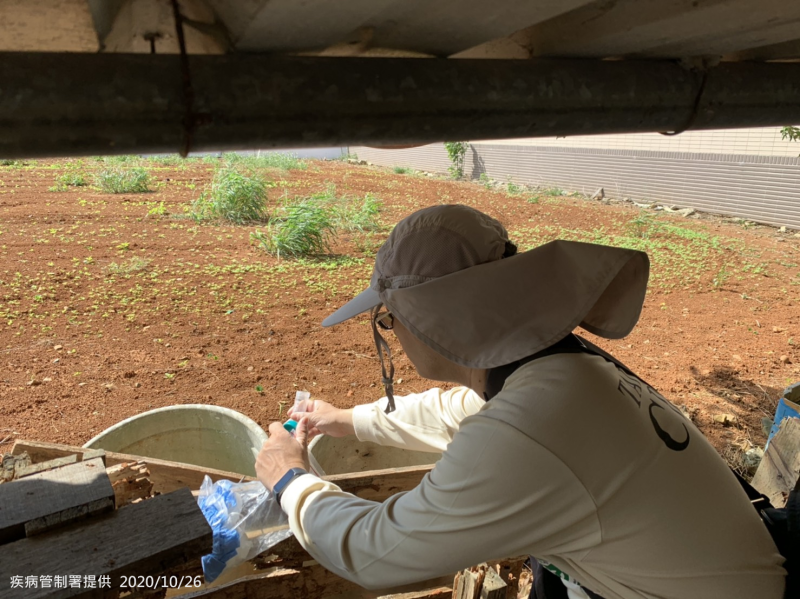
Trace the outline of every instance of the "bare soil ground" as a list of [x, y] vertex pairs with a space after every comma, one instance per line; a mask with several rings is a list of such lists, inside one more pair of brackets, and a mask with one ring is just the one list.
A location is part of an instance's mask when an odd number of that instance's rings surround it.
[[[382, 221], [387, 227], [375, 233], [341, 234], [332, 256], [321, 260], [277, 260], [251, 244], [249, 235], [256, 227], [194, 222], [183, 211], [210, 181], [214, 166], [199, 161], [169, 166], [147, 163], [159, 186], [153, 193], [109, 195], [87, 186], [49, 192], [57, 176], [69, 170], [97, 171], [103, 165], [89, 160], [41, 162], [0, 167], [0, 452], [9, 450], [15, 438], [80, 444], [118, 421], [149, 409], [175, 404], [204, 403], [230, 407], [266, 426], [284, 414], [298, 388], [344, 408], [382, 396], [378, 364], [365, 318], [323, 330], [320, 321], [368, 284], [374, 254], [393, 223], [418, 208], [439, 203], [467, 203], [502, 220], [523, 250], [557, 237], [623, 245], [649, 251], [653, 276], [641, 321], [629, 338], [600, 343], [685, 410], [723, 454], [764, 442], [760, 418], [772, 415], [782, 389], [800, 379], [800, 313], [798, 309], [800, 239], [795, 234], [708, 217], [688, 218], [565, 196], [554, 190], [508, 194], [509, 190], [337, 162], [310, 162], [306, 170], [266, 171], [275, 185], [268, 190], [271, 207], [283, 196], [308, 195], [334, 184], [338, 194], [373, 194], [383, 202]], [[436, 384], [418, 376], [395, 342], [398, 394], [421, 391]], [[721, 414], [735, 415], [736, 421], [726, 426], [712, 419]], [[147, 216], [163, 201], [165, 216]]]

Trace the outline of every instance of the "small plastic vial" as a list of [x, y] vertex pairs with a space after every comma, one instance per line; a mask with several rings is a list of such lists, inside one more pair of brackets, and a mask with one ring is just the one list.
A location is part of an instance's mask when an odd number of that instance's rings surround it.
[[[298, 411], [302, 412], [313, 411], [314, 404], [310, 397], [310, 392], [306, 391], [297, 391], [295, 396], [294, 411]], [[312, 473], [320, 477], [325, 475], [324, 471], [310, 451], [308, 455]], [[294, 436], [299, 423], [291, 418], [283, 424], [284, 429]]]
[[[310, 392], [306, 391], [297, 391], [295, 396], [294, 409], [295, 412], [304, 412], [313, 410], [313, 401], [310, 400]], [[294, 435], [298, 422], [292, 419], [290, 419], [282, 425], [287, 431]]]

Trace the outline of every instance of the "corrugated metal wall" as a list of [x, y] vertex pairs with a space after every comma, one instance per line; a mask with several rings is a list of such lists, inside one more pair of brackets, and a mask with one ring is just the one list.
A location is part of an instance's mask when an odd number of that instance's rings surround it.
[[[600, 187], [604, 188], [607, 197], [632, 199], [638, 202], [656, 202], [747, 219], [757, 222], [800, 229], [800, 159], [792, 157], [630, 150], [480, 143], [472, 145], [466, 161], [466, 175], [476, 179], [484, 171], [492, 179], [552, 187], [592, 194]], [[361, 159], [384, 166], [404, 166], [426, 171], [446, 173], [450, 163], [441, 143], [406, 150], [381, 150], [359, 147], [349, 149]]]

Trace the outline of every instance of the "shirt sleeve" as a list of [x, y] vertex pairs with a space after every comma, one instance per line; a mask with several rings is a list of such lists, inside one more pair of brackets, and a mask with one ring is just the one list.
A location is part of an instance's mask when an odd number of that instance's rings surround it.
[[388, 401], [385, 397], [377, 402], [354, 407], [353, 422], [356, 435], [360, 441], [370, 441], [380, 445], [426, 452], [442, 452], [452, 440], [462, 420], [468, 416], [476, 413], [485, 405], [485, 401], [476, 393], [467, 387], [456, 387], [446, 391], [436, 388], [417, 394], [395, 397], [396, 410], [389, 414], [384, 413]]
[[310, 474], [298, 478], [285, 490], [281, 500], [292, 530], [303, 547], [325, 568], [368, 589], [384, 588], [426, 580], [486, 561], [538, 551], [541, 556], [557, 550], [587, 549], [601, 538], [593, 503], [580, 483], [555, 456], [509, 425], [480, 415], [467, 418], [440, 460], [415, 489], [393, 495], [382, 503], [362, 499]]

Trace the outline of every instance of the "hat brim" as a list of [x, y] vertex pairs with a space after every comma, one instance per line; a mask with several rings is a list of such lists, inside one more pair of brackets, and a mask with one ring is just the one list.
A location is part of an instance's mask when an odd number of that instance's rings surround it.
[[324, 320], [321, 325], [324, 327], [329, 327], [345, 321], [364, 312], [368, 311], [382, 303], [382, 301], [378, 293], [371, 288], [368, 288], [362, 292]]

